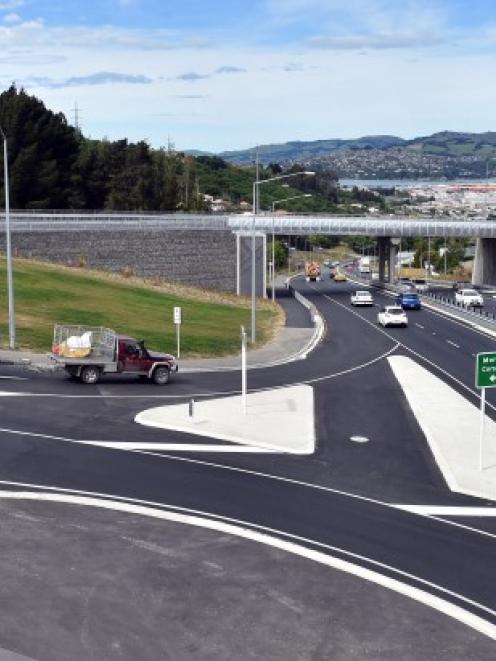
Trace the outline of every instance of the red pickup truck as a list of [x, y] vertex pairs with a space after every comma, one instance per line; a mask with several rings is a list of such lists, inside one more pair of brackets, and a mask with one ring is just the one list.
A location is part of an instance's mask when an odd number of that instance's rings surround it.
[[99, 327], [91, 327], [56, 325], [54, 331], [54, 338], [52, 348], [52, 359], [64, 368], [71, 377], [79, 379], [86, 384], [96, 384], [103, 374], [110, 373], [131, 374], [149, 379], [160, 386], [168, 383], [172, 372], [178, 372], [177, 361], [173, 355], [153, 353], [147, 350], [143, 341], [117, 334], [113, 330]]

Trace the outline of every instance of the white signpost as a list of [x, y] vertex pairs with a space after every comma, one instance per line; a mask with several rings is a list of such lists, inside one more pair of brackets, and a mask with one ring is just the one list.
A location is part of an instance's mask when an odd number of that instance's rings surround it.
[[246, 351], [247, 337], [244, 326], [241, 326], [241, 360], [242, 382], [242, 400], [243, 414], [246, 415], [246, 408], [247, 386], [247, 376], [246, 355]]
[[483, 471], [483, 449], [485, 421], [485, 404], [486, 388], [492, 388], [496, 387], [496, 352], [486, 352], [482, 353], [478, 353], [476, 357], [476, 387], [482, 390], [481, 395], [481, 400], [480, 430], [479, 434], [480, 440], [479, 445], [480, 449], [479, 454], [479, 470]]
[[181, 307], [174, 307], [173, 320], [176, 327], [177, 347], [177, 358], [180, 358], [180, 328], [182, 321], [182, 312]]

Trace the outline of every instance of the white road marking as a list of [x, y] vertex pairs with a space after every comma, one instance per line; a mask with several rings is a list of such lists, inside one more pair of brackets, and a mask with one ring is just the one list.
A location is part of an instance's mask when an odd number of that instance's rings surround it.
[[432, 332], [432, 334], [434, 337], [437, 333], [436, 332]]
[[0, 379], [11, 380], [13, 380], [24, 381], [29, 379], [26, 377], [8, 376], [6, 376], [2, 375], [1, 377], [0, 375]]
[[422, 325], [416, 322], [415, 321], [415, 326], [419, 327], [419, 328], [423, 329], [426, 328]]
[[484, 507], [462, 506], [448, 506], [426, 505], [397, 505], [398, 508], [407, 511], [418, 514], [426, 515], [447, 516], [472, 517], [496, 517], [496, 507]]
[[350, 441], [358, 443], [365, 443], [369, 442], [369, 438], [364, 436], [356, 435], [350, 437]]
[[[398, 341], [385, 330], [366, 318], [360, 315], [343, 304], [323, 293], [323, 297], [328, 299], [330, 302], [343, 308], [360, 319], [367, 324], [390, 339], [397, 341], [398, 345], [410, 353], [431, 366], [438, 371], [456, 383], [462, 388], [470, 393], [478, 400], [480, 399], [480, 395], [478, 391], [473, 390], [463, 382], [451, 374], [446, 370], [431, 360], [402, 342]], [[496, 411], [496, 406], [487, 401], [485, 406], [495, 411]]]
[[[52, 493], [5, 491], [0, 493], [0, 498], [16, 500], [26, 500], [61, 503], [100, 508], [184, 524], [224, 533], [279, 549], [355, 576], [389, 589], [430, 607], [468, 626], [496, 641], [496, 625], [473, 613], [445, 599], [405, 582], [332, 555], [328, 551], [338, 552], [356, 560], [366, 561], [379, 569], [394, 573], [398, 576], [409, 579], [454, 598], [491, 615], [496, 617], [496, 611], [436, 584], [367, 557], [309, 539], [262, 526], [255, 526], [245, 521], [220, 517], [213, 517], [207, 513], [181, 508], [181, 512], [166, 505], [156, 504], [152, 507], [86, 496], [77, 496], [60, 493]], [[325, 549], [327, 553], [310, 549], [296, 542], [304, 542]], [[281, 540], [277, 535], [287, 538]]]
[[230, 445], [194, 444], [190, 444], [150, 442], [87, 441], [86, 441], [80, 441], [82, 444], [115, 449], [132, 451], [137, 450], [148, 451], [146, 450], [161, 451], [182, 452], [235, 453], [273, 453], [277, 454], [282, 452], [275, 449], [264, 448], [256, 446]]
[[[192, 393], [172, 395], [104, 395], [100, 394], [76, 395], [72, 395], [53, 393], [41, 393], [6, 391], [0, 391], [0, 397], [46, 397], [64, 399], [127, 399], [136, 400], [143, 399], [148, 400], [157, 399], [165, 401], [171, 399], [181, 399], [186, 401], [192, 398], [199, 398], [240, 394], [241, 390], [232, 390], [230, 391], [211, 391], [200, 393]], [[387, 336], [395, 343], [393, 347], [384, 353], [366, 362], [338, 372], [333, 373], [307, 380], [291, 382], [277, 386], [252, 389], [248, 389], [248, 393], [253, 393], [286, 388], [290, 386], [303, 385], [310, 385], [315, 383], [349, 374], [368, 367], [384, 359], [396, 350], [400, 344], [391, 336]]]
[[454, 347], [458, 349], [460, 349], [460, 345], [459, 345], [454, 342], [450, 340], [446, 340], [447, 343]]

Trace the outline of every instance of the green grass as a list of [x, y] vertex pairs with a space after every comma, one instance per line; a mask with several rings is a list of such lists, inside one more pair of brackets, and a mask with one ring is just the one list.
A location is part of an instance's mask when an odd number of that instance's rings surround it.
[[[14, 262], [14, 286], [17, 344], [19, 348], [45, 352], [51, 349], [54, 323], [111, 327], [119, 333], [146, 340], [149, 347], [156, 350], [176, 351], [175, 327], [172, 320], [174, 306], [182, 307], [181, 355], [223, 355], [238, 352], [240, 344], [240, 325], [250, 326], [250, 309], [245, 301], [214, 302], [224, 297], [207, 292], [167, 293], [145, 283], [128, 283], [119, 278], [24, 260], [17, 258]], [[266, 341], [280, 318], [280, 314], [272, 304], [262, 303], [259, 310], [257, 327], [259, 343]], [[8, 325], [5, 258], [0, 260], [0, 345], [7, 345]]]

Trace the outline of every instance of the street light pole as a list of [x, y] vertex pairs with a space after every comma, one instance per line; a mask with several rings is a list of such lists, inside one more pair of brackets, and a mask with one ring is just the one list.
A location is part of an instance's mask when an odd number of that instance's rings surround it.
[[307, 176], [314, 176], [316, 172], [310, 171], [305, 171], [281, 175], [262, 180], [258, 180], [258, 168], [256, 178], [253, 184], [253, 189], [252, 234], [252, 247], [251, 280], [251, 343], [254, 344], [256, 340], [256, 294], [255, 290], [256, 284], [256, 269], [255, 258], [256, 238], [255, 234], [256, 226], [256, 218], [258, 207], [258, 203], [259, 185], [274, 181], [302, 175]]
[[7, 274], [8, 304], [9, 332], [9, 347], [11, 350], [15, 349], [15, 320], [12, 263], [10, 224], [10, 209], [9, 190], [8, 159], [7, 138], [2, 128], [0, 126], [0, 133], [3, 140], [4, 176], [5, 204], [5, 220], [6, 242]]
[[275, 206], [280, 203], [299, 198], [306, 197], [311, 197], [313, 194], [302, 194], [277, 200], [272, 202], [272, 278], [271, 282], [272, 288], [272, 301], [275, 302], [275, 241], [274, 220]]

